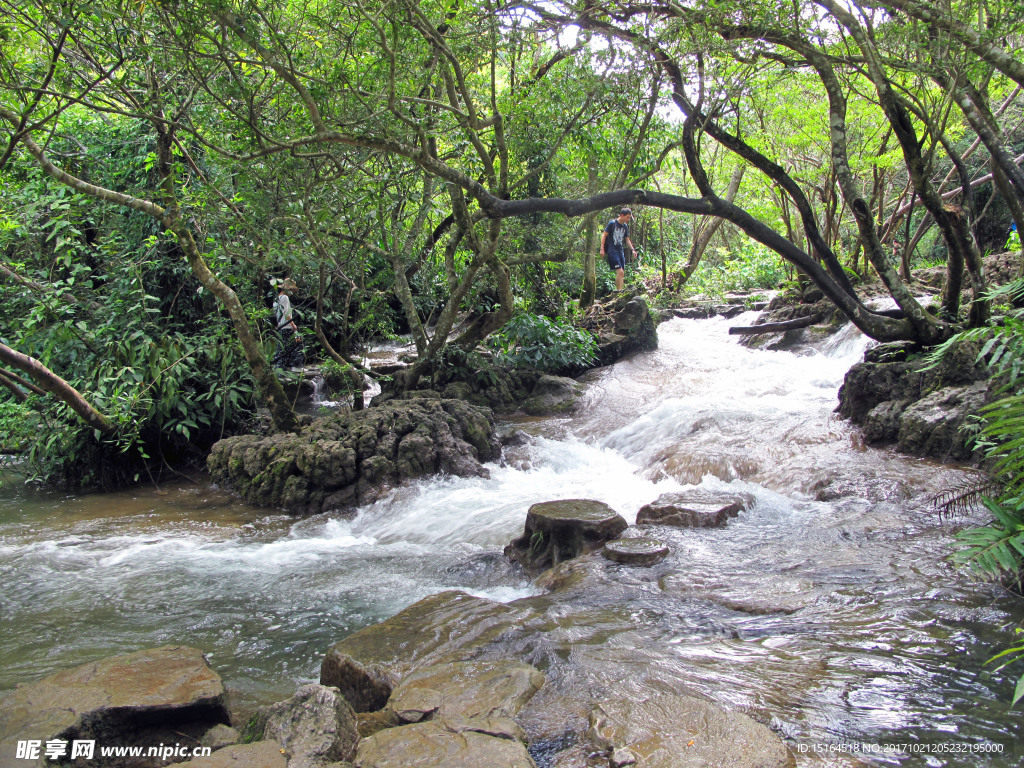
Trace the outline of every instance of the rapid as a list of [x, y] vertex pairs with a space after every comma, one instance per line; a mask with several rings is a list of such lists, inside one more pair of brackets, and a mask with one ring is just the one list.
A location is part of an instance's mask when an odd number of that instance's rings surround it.
[[800, 354], [746, 349], [727, 335], [728, 324], [748, 325], [749, 316], [732, 320], [672, 321], [659, 326], [660, 348], [586, 374], [585, 407], [574, 417], [516, 419], [501, 426], [531, 435], [485, 478], [439, 478], [400, 488], [349, 518], [330, 514], [301, 519], [245, 506], [203, 483], [74, 498], [6, 483], [0, 489], [0, 692], [65, 667], [146, 647], [182, 642], [206, 650], [240, 710], [289, 696], [297, 683], [317, 679], [322, 652], [333, 642], [432, 593], [455, 588], [498, 601], [537, 600], [540, 591], [503, 560], [501, 548], [520, 533], [529, 504], [565, 497], [606, 501], [632, 523], [640, 507], [666, 492], [694, 486], [746, 494], [754, 503], [725, 529], [659, 531], [672, 548], [673, 573], [651, 587], [651, 597], [602, 615], [599, 628], [588, 611], [563, 615], [583, 643], [629, 648], [657, 659], [691, 690], [766, 721], [790, 744], [800, 765], [852, 765], [798, 746], [850, 742], [1003, 743], [1005, 753], [865, 756], [866, 764], [1011, 766], [1022, 758], [1010, 754], [1021, 718], [1009, 706], [1014, 677], [984, 664], [1024, 618], [1023, 605], [996, 586], [980, 583], [947, 563], [954, 524], [939, 518], [930, 499], [968, 477], [966, 469], [865, 447], [855, 429], [832, 414], [845, 371], [862, 357], [867, 341], [850, 327]]

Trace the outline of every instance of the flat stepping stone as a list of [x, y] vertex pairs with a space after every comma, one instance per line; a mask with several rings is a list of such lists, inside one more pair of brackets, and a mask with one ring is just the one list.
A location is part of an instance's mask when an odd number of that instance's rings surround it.
[[604, 545], [602, 553], [605, 558], [620, 563], [643, 566], [653, 565], [665, 559], [669, 552], [668, 546], [663, 542], [657, 539], [649, 537], [636, 537], [634, 538], [622, 538], [611, 541]]
[[729, 519], [748, 507], [748, 500], [742, 496], [716, 493], [702, 490], [687, 491], [662, 494], [653, 502], [641, 508], [637, 516], [637, 524], [655, 524], [694, 528], [701, 527], [724, 527]]
[[531, 506], [528, 512], [523, 535], [511, 543], [505, 550], [506, 556], [520, 563], [529, 571], [538, 572], [562, 562], [599, 549], [608, 541], [618, 538], [628, 527], [626, 520], [607, 504], [593, 500], [570, 499], [537, 503]]

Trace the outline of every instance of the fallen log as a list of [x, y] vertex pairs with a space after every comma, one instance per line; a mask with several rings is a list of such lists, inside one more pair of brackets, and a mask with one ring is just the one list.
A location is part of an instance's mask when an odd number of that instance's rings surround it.
[[822, 318], [818, 315], [810, 315], [810, 316], [784, 321], [773, 323], [768, 323], [752, 326], [738, 326], [730, 327], [728, 331], [729, 335], [752, 335], [779, 332], [807, 327], [819, 322]]

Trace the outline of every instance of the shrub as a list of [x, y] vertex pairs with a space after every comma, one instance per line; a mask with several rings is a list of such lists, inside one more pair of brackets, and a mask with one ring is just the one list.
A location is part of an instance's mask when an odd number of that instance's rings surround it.
[[576, 328], [560, 319], [553, 320], [524, 312], [513, 317], [501, 330], [490, 337], [488, 343], [500, 364], [512, 367], [528, 367], [550, 372], [566, 372], [587, 368], [596, 359], [597, 340], [589, 333]]

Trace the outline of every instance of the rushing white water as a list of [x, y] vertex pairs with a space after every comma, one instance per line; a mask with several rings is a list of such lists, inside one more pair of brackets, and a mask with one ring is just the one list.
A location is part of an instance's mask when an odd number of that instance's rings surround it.
[[848, 329], [799, 354], [746, 349], [727, 335], [728, 321], [667, 322], [659, 329], [660, 349], [588, 374], [585, 409], [576, 418], [522, 419], [511, 425], [534, 435], [529, 445], [509, 451], [506, 464], [490, 466], [490, 478], [439, 478], [402, 487], [348, 519], [327, 514], [301, 520], [248, 508], [207, 487], [74, 498], [0, 489], [0, 690], [71, 664], [165, 642], [186, 642], [205, 648], [243, 705], [282, 697], [299, 681], [316, 678], [323, 649], [345, 634], [386, 617], [423, 596], [454, 587], [504, 602], [534, 595], [537, 590], [501, 558], [500, 549], [520, 532], [529, 504], [559, 498], [592, 498], [607, 502], [632, 522], [639, 508], [664, 492], [694, 485], [745, 493], [754, 504], [722, 531], [667, 531], [675, 573], [652, 603], [635, 605], [629, 639], [672, 661], [674, 675], [713, 698], [750, 711], [766, 713], [784, 736], [877, 739], [892, 729], [906, 739], [945, 732], [991, 737], [1013, 721], [1004, 711], [1009, 681], [979, 671], [999, 626], [1010, 619], [1008, 604], [992, 604], [993, 591], [954, 574], [942, 560], [948, 535], [928, 508], [928, 498], [961, 477], [957, 469], [863, 447], [856, 430], [832, 415], [843, 374], [862, 356], [867, 340]]

